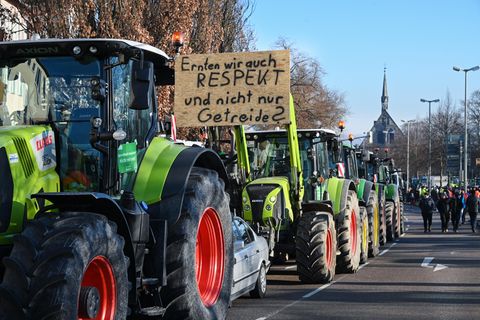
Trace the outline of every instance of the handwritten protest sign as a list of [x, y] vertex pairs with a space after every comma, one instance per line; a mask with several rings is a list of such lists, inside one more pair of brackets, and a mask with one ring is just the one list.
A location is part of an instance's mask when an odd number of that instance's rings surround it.
[[174, 110], [176, 118], [177, 126], [182, 127], [257, 124], [289, 124], [290, 58], [288, 49], [277, 51], [232, 53], [191, 55], [179, 56], [175, 64], [175, 101]]

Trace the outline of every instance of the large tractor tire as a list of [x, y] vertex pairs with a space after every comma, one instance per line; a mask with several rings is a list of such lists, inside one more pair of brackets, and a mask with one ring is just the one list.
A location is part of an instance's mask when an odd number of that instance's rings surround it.
[[337, 242], [336, 241], [336, 232], [333, 218], [330, 214], [322, 212], [305, 212], [302, 216], [297, 226], [296, 249], [296, 253], [297, 271], [301, 282], [306, 283], [327, 283], [333, 280], [335, 274]]
[[386, 210], [385, 205], [386, 207], [385, 195], [382, 195], [380, 199], [379, 206], [380, 226], [380, 236], [379, 234], [380, 239], [379, 240], [380, 246], [384, 246], [387, 242], [387, 238], [386, 219]]
[[401, 213], [400, 222], [401, 220], [400, 227], [400, 232], [402, 236], [405, 232], [405, 221], [404, 206], [404, 202], [401, 202], [400, 205]]
[[349, 190], [347, 196], [346, 207], [337, 217], [338, 235], [337, 242], [340, 255], [337, 255], [337, 271], [340, 273], [352, 273], [357, 271], [360, 263], [361, 246], [360, 226], [359, 228], [360, 220], [360, 213], [357, 196], [354, 191]]
[[[28, 224], [22, 234], [16, 237], [11, 255], [3, 260], [6, 266], [5, 277], [0, 289], [1, 312], [0, 319], [59, 319], [66, 320], [89, 319], [114, 320], [126, 319], [127, 314], [129, 285], [127, 276], [128, 258], [123, 254], [124, 239], [116, 233], [116, 225], [105, 217], [97, 214], [80, 212], [67, 212], [44, 215]], [[4, 310], [4, 301], [11, 303]]]
[[398, 200], [395, 204], [395, 218], [394, 222], [395, 228], [395, 237], [398, 238], [400, 237], [401, 233], [401, 229], [402, 229], [401, 225], [402, 221], [401, 216], [402, 215], [401, 208], [401, 202], [399, 201]]
[[376, 192], [372, 190], [368, 200], [367, 206], [367, 210], [369, 230], [369, 240], [368, 257], [376, 257], [379, 253], [380, 242], [381, 234], [381, 219], [379, 209], [379, 205], [377, 196]]
[[162, 288], [161, 293], [163, 301], [166, 305], [165, 319], [205, 319], [225, 319], [230, 300], [233, 272], [233, 258], [232, 217], [229, 210], [229, 199], [224, 189], [224, 184], [215, 171], [201, 168], [194, 168], [189, 178], [182, 206], [181, 215], [176, 223], [168, 227], [167, 254], [166, 264], [167, 270], [167, 286]]
[[368, 220], [367, 209], [361, 205], [360, 210], [360, 223], [359, 227], [361, 228], [360, 232], [361, 236], [361, 245], [360, 264], [364, 264], [368, 261], [369, 241], [369, 225]]
[[385, 205], [385, 209], [386, 229], [386, 238], [389, 242], [394, 240], [395, 238], [395, 206], [394, 202], [388, 201], [387, 201]]

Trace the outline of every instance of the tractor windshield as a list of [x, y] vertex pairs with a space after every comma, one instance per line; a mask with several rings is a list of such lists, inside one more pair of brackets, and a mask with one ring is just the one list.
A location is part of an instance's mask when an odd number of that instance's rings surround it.
[[290, 156], [289, 145], [286, 137], [261, 137], [253, 141], [248, 141], [248, 145], [249, 157], [254, 179], [266, 177], [279, 176], [290, 176]]
[[47, 57], [40, 58], [0, 61], [0, 126], [25, 125], [48, 121], [74, 121], [83, 119], [82, 115], [86, 109], [99, 109], [100, 102], [91, 99], [91, 80], [93, 76], [100, 77], [100, 63], [96, 58], [86, 57], [80, 60], [72, 57]]
[[89, 142], [90, 122], [91, 117], [99, 117], [102, 103], [92, 98], [92, 79], [102, 77], [102, 70], [101, 63], [96, 57], [86, 56], [82, 58], [64, 57], [39, 57], [27, 59], [0, 61], [0, 126], [13, 126], [43, 124], [47, 123], [51, 124], [56, 133], [55, 141], [60, 151], [57, 164], [62, 182], [63, 190], [72, 191], [96, 190], [102, 173], [99, 172], [101, 157], [98, 151], [92, 148]]

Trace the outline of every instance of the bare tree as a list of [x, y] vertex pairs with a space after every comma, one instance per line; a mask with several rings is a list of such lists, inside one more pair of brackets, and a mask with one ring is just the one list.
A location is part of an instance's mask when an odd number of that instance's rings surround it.
[[469, 148], [472, 162], [473, 174], [476, 176], [480, 176], [480, 168], [476, 166], [476, 161], [473, 160], [480, 157], [480, 90], [475, 90], [471, 95], [467, 102], [468, 114], [469, 142]]
[[447, 91], [446, 95], [436, 112], [432, 113], [432, 163], [435, 161], [435, 166], [432, 164], [432, 174], [437, 175], [445, 175], [447, 162], [447, 137], [452, 134], [458, 134], [462, 131], [461, 114], [459, 110], [453, 102], [450, 93]]
[[291, 62], [291, 82], [290, 89], [293, 96], [296, 110], [297, 123], [300, 128], [313, 128], [317, 127], [334, 128], [337, 122], [344, 117], [347, 112], [343, 94], [330, 89], [323, 83], [322, 79], [325, 74], [318, 60], [298, 51], [292, 44], [283, 39], [279, 39], [276, 45], [278, 48], [290, 50]]

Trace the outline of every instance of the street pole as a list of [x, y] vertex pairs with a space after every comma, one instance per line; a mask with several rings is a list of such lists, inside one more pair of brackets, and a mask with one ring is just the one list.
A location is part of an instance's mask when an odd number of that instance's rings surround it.
[[428, 167], [428, 190], [431, 190], [431, 139], [431, 101], [428, 101], [429, 107], [429, 144]]
[[410, 121], [407, 121], [407, 192], [409, 192], [409, 156], [410, 158], [409, 151], [410, 146], [409, 131]]
[[431, 128], [431, 103], [433, 102], [437, 102], [441, 101], [439, 99], [429, 100], [424, 99], [420, 99], [421, 102], [428, 102], [429, 106], [429, 142], [428, 161], [428, 181], [427, 186], [428, 184], [428, 190], [430, 190], [431, 186], [431, 135], [432, 137]]
[[415, 120], [411, 120], [405, 121], [406, 120], [401, 120], [401, 121], [406, 123], [407, 125], [407, 182], [406, 186], [407, 192], [408, 192], [410, 184], [409, 181], [410, 173], [409, 175], [410, 167], [409, 161], [410, 155], [410, 150], [409, 152], [410, 147], [410, 143], [409, 132], [410, 123], [415, 122]]
[[465, 75], [465, 79], [464, 98], [464, 125], [465, 129], [464, 134], [464, 145], [463, 149], [464, 155], [464, 189], [466, 193], [468, 186], [468, 174], [467, 176], [468, 168], [468, 153], [467, 155], [468, 146], [467, 141], [468, 137], [467, 110], [467, 73], [470, 71], [476, 71], [480, 69], [478, 65], [467, 69], [461, 69], [457, 67], [453, 66], [453, 70], [459, 72], [459, 71], [463, 71]]

